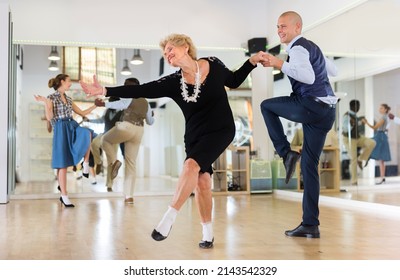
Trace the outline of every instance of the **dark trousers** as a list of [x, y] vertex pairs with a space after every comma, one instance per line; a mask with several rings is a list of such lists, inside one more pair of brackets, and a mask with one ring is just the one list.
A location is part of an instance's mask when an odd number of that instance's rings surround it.
[[303, 176], [304, 188], [303, 200], [302, 204], [303, 208], [303, 213], [302, 222], [306, 225], [319, 225], [319, 207], [318, 207], [320, 188], [318, 168], [319, 160], [324, 144], [326, 136], [332, 126], [335, 119], [335, 109], [319, 103], [308, 97], [302, 97], [293, 94], [290, 96], [278, 97], [265, 100], [261, 103], [261, 109], [268, 132], [272, 142], [278, 154], [282, 157], [291, 149], [279, 117], [281, 117], [297, 123], [302, 123], [304, 135], [303, 145], [301, 155], [301, 171]]

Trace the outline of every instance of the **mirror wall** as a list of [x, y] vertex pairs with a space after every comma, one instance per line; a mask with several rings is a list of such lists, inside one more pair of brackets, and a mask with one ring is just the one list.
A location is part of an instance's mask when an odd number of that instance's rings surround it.
[[[51, 156], [52, 133], [47, 132], [47, 123], [44, 119], [44, 108], [42, 103], [38, 103], [33, 99], [34, 94], [48, 95], [54, 91], [47, 87], [48, 80], [63, 71], [62, 63], [63, 58], [58, 62], [59, 70], [50, 72], [48, 57], [51, 51], [52, 46], [22, 45], [17, 48], [24, 53], [24, 59], [17, 59], [19, 63], [23, 63], [17, 74], [19, 92], [17, 94], [17, 126], [25, 129], [17, 129], [17, 176], [18, 182], [13, 195], [35, 197], [57, 193], [57, 183], [54, 171], [50, 169]], [[137, 194], [149, 195], [154, 194], [173, 193], [184, 159], [183, 137], [184, 133], [184, 121], [180, 109], [168, 99], [163, 98], [151, 100], [155, 116], [155, 123], [151, 126], [145, 126], [145, 133], [142, 140], [137, 161]], [[161, 52], [157, 49], [140, 49], [140, 54], [144, 62], [141, 66], [129, 64], [131, 75], [125, 76], [121, 74], [124, 58], [130, 60], [134, 54], [134, 49], [115, 49], [116, 70], [115, 74], [116, 80], [115, 85], [122, 85], [125, 79], [129, 77], [136, 77], [142, 83], [157, 79], [162, 75], [168, 74], [177, 70], [165, 64], [160, 65]], [[71, 167], [68, 174], [68, 184], [69, 192], [81, 194], [120, 195], [123, 183], [124, 166], [120, 169], [120, 173], [114, 183], [113, 192], [109, 191], [105, 185], [105, 171], [95, 176], [96, 184], [92, 175], [87, 179], [81, 177], [78, 165], [76, 173]], [[246, 58], [244, 51], [240, 50], [218, 51], [210, 51], [198, 50], [198, 57], [214, 55], [218, 57], [230, 68], [235, 68], [243, 63]], [[88, 99], [82, 94], [78, 83], [74, 82], [68, 94], [73, 98], [77, 105], [83, 109], [92, 105], [94, 99]], [[84, 121], [80, 124], [91, 128], [97, 133], [104, 132], [104, 124], [94, 123], [94, 120], [101, 118], [104, 113], [104, 108], [96, 108], [88, 117], [89, 121]], [[246, 114], [242, 109], [249, 95], [249, 89], [241, 89], [235, 92], [231, 107], [239, 114]], [[58, 53], [63, 57], [63, 46], [57, 46]], [[248, 138], [237, 140], [242, 144], [248, 142]], [[81, 116], [75, 116], [78, 122], [82, 121]], [[123, 162], [122, 155], [119, 150], [119, 159]], [[104, 166], [108, 165], [104, 154]], [[163, 73], [159, 73], [162, 67]]]
[[[51, 153], [50, 147], [53, 135], [47, 132], [46, 122], [43, 120], [44, 112], [43, 106], [33, 101], [33, 94], [47, 95], [53, 91], [47, 87], [47, 81], [62, 71], [48, 71], [49, 62], [47, 58], [51, 50], [51, 46], [23, 45], [19, 51], [25, 54], [17, 60], [20, 66], [17, 76], [18, 87], [31, 94], [23, 98], [18, 94], [17, 99], [17, 177], [19, 182], [13, 195], [36, 196], [50, 195], [56, 192], [57, 183], [54, 172], [49, 169]], [[138, 194], [155, 194], [172, 193], [183, 161], [183, 135], [184, 123], [180, 111], [173, 102], [166, 100], [153, 100], [158, 103], [154, 109], [156, 120], [154, 126], [146, 128], [138, 158]], [[354, 69], [353, 74], [331, 78], [334, 88], [341, 100], [337, 109], [337, 120], [334, 126], [340, 151], [341, 162], [347, 159], [347, 152], [343, 144], [341, 125], [342, 116], [349, 108], [349, 100], [356, 99], [361, 101], [360, 115], [364, 116], [372, 122], [378, 115], [378, 105], [395, 99], [396, 80], [400, 71], [396, 69], [365, 77], [361, 73], [366, 71], [357, 67], [368, 66], [374, 63], [375, 58], [358, 58], [355, 53], [353, 57], [336, 58], [335, 62], [339, 69]], [[375, 188], [375, 163], [371, 162], [367, 168], [358, 171], [360, 186], [351, 186], [346, 168], [341, 166], [341, 180], [340, 187], [343, 192], [338, 194], [322, 193], [325, 195], [358, 198], [362, 196], [362, 190]], [[107, 192], [103, 172], [96, 176], [97, 184], [93, 185], [90, 179], [79, 179], [71, 168], [69, 175], [70, 189], [72, 193], [86, 194], [91, 193], [110, 196], [119, 194], [123, 180], [123, 174], [116, 180], [113, 193]], [[145, 63], [139, 66], [130, 65], [131, 75], [144, 82], [160, 77], [160, 59], [161, 55], [159, 50], [140, 50]], [[241, 64], [246, 57], [242, 51], [199, 51], [199, 56], [217, 55], [228, 67], [234, 68]], [[398, 152], [397, 147], [399, 130], [394, 124], [388, 133], [391, 145], [392, 161], [387, 163], [387, 169], [390, 175], [397, 175]], [[133, 56], [133, 50], [125, 49], [116, 49], [116, 84], [122, 84], [126, 77], [119, 73], [123, 66], [123, 59]], [[251, 95], [251, 90], [242, 90], [234, 93], [232, 100], [233, 111], [243, 115], [243, 104]], [[94, 100], [88, 100], [80, 93], [79, 84], [74, 84], [70, 93], [81, 107], [90, 106]], [[285, 78], [275, 82], [274, 87], [275, 94], [290, 94], [290, 82]], [[103, 125], [83, 121], [83, 125], [89, 126], [97, 132], [102, 132]], [[88, 119], [96, 119], [102, 116], [104, 110], [99, 108], [89, 115]], [[164, 75], [176, 70], [164, 65]], [[366, 127], [366, 137], [372, 137], [374, 132]], [[398, 107], [395, 103], [392, 107], [392, 113], [400, 113]], [[62, 54], [62, 46], [57, 48]], [[29, 129], [18, 129], [25, 127]]]

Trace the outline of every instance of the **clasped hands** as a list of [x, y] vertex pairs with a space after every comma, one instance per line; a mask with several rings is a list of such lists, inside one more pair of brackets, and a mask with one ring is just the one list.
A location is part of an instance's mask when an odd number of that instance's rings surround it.
[[104, 107], [105, 106], [105, 102], [101, 99], [97, 98], [97, 100], [96, 98], [94, 104], [98, 107]]
[[259, 51], [259, 52], [251, 56], [249, 60], [253, 65], [257, 65], [255, 64], [259, 63], [265, 67], [274, 67], [280, 69], [281, 69], [283, 62], [283, 60], [263, 51]]

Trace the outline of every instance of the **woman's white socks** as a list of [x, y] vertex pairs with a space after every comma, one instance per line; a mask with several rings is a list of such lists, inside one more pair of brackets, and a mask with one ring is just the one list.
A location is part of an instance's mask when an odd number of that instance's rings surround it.
[[168, 210], [167, 210], [162, 219], [156, 228], [156, 232], [157, 231], [162, 235], [165, 237], [167, 237], [168, 236], [172, 226], [175, 221], [178, 211], [174, 208], [170, 206], [169, 206]]
[[89, 162], [83, 162], [83, 171], [81, 171], [85, 174], [89, 174], [89, 168], [90, 170], [89, 166]]
[[212, 242], [214, 237], [213, 233], [213, 229], [212, 222], [209, 222], [205, 223], [201, 223], [202, 225], [202, 230], [203, 236], [202, 241], [205, 241]]
[[69, 199], [68, 195], [61, 195], [63, 201], [65, 205], [69, 205], [72, 204], [70, 200]]

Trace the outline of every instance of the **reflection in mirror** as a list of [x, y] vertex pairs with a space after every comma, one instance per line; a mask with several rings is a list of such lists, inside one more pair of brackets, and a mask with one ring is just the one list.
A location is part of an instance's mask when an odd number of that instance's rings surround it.
[[[337, 117], [334, 127], [339, 148], [340, 192], [323, 192], [322, 195], [340, 197], [375, 202], [375, 198], [369, 194], [379, 189], [393, 194], [398, 191], [395, 188], [398, 173], [400, 128], [391, 122], [387, 133], [390, 145], [391, 161], [386, 163], [386, 184], [375, 186], [375, 175], [380, 171], [374, 159], [362, 170], [357, 166], [358, 186], [351, 186], [347, 151], [343, 142], [342, 129], [343, 116], [349, 109], [349, 104], [352, 99], [360, 100], [359, 116], [364, 116], [371, 123], [379, 117], [378, 106], [383, 103], [389, 104], [392, 113], [400, 117], [400, 108], [397, 96], [400, 71], [397, 64], [392, 62], [398, 61], [398, 55], [382, 55], [380, 50], [376, 58], [370, 50], [369, 55], [359, 56], [366, 51], [353, 49], [353, 54], [344, 55], [332, 53], [328, 54], [337, 57], [335, 61], [340, 71], [337, 78], [331, 79], [336, 93], [340, 93], [340, 100], [337, 110]], [[46, 147], [51, 145], [51, 135], [47, 130], [46, 122], [42, 120], [44, 113], [43, 107], [33, 101], [33, 94], [51, 94], [46, 82], [59, 72], [48, 71], [49, 62], [48, 57], [52, 46], [22, 45], [19, 52], [24, 54], [23, 68], [18, 68], [16, 80], [17, 88], [17, 152], [16, 159], [18, 184], [14, 191], [15, 195], [45, 195], [57, 193], [54, 172], [49, 169], [50, 150]], [[154, 100], [156, 121], [153, 127], [146, 129], [138, 159], [138, 194], [172, 193], [184, 157], [183, 144], [183, 119], [180, 111], [174, 103], [167, 100]], [[233, 92], [232, 105], [234, 113], [243, 110], [243, 114], [235, 115], [238, 136], [235, 141], [251, 145], [252, 139], [249, 135], [252, 125], [252, 108], [246, 107], [250, 98], [244, 90], [237, 93]], [[160, 61], [161, 55], [159, 50], [141, 50], [141, 55], [144, 61], [142, 65], [136, 66], [129, 64], [133, 76], [138, 78], [142, 83], [160, 77]], [[70, 188], [70, 193], [84, 193], [95, 192], [106, 195], [117, 195], [122, 186], [117, 185], [114, 193], [107, 193], [107, 189], [101, 181], [103, 174], [100, 174], [96, 185], [91, 185], [91, 181], [76, 180], [71, 169], [69, 180], [74, 187]], [[199, 56], [217, 55], [231, 70], [241, 64], [246, 57], [242, 51], [211, 51], [199, 51]], [[134, 53], [132, 49], [116, 49], [115, 69], [116, 85], [122, 84], [126, 77], [120, 74], [124, 59], [130, 60]], [[290, 84], [285, 78], [275, 82], [274, 90], [277, 95], [290, 93], [285, 88]], [[70, 92], [79, 102], [89, 102], [85, 97], [79, 97], [79, 85], [74, 83]], [[369, 127], [365, 127], [365, 137], [373, 138], [374, 131]], [[163, 75], [168, 74], [175, 70], [164, 64]], [[101, 110], [97, 110], [89, 117], [95, 119], [102, 115]], [[292, 123], [290, 137], [294, 137], [298, 128]], [[399, 200], [384, 202], [399, 205]], [[153, 178], [151, 182], [146, 181], [149, 177]], [[345, 45], [345, 39], [340, 43]], [[62, 55], [60, 45], [58, 49]], [[236, 103], [235, 98], [241, 101]]]
[[[105, 56], [105, 50], [102, 51], [103, 60], [110, 56], [115, 58], [109, 69], [100, 69], [93, 57], [99, 57], [99, 49], [87, 48], [80, 53], [76, 48], [57, 46], [61, 58], [58, 62], [59, 70], [51, 72], [48, 68], [49, 62], [48, 58], [52, 46], [25, 45], [20, 47], [25, 51], [24, 70], [17, 73], [17, 92], [23, 91], [27, 96], [17, 95], [17, 173], [18, 181], [12, 195], [29, 197], [58, 196], [56, 173], [51, 168], [51, 160], [52, 132], [48, 130], [43, 104], [37, 103], [33, 98], [34, 93], [46, 96], [54, 91], [47, 87], [48, 80], [63, 72], [71, 73], [73, 84], [68, 94], [80, 108], [85, 109], [93, 104], [94, 98], [87, 99], [80, 89], [78, 82], [81, 73], [91, 78], [94, 71], [101, 72], [107, 80], [102, 84], [114, 86], [121, 85], [127, 77], [136, 77], [142, 83], [157, 79], [162, 75], [169, 74], [177, 70], [166, 65], [160, 65], [161, 50], [141, 50], [140, 54], [144, 62], [141, 66], [128, 63], [132, 74], [128, 76], [122, 75], [120, 71], [124, 65], [124, 60], [132, 58], [134, 54], [134, 49], [115, 49]], [[175, 103], [165, 99], [150, 100], [154, 111], [155, 122], [153, 126], [146, 126], [138, 155], [136, 168], [137, 176], [137, 182], [135, 191], [136, 195], [171, 194], [175, 188], [177, 179], [181, 170], [185, 155], [183, 142], [184, 120], [181, 112]], [[123, 188], [124, 164], [120, 170], [112, 189], [106, 187], [106, 175], [107, 159], [103, 153], [103, 168], [99, 168], [100, 174], [91, 174], [88, 179], [81, 176], [81, 166], [72, 167], [68, 169], [68, 191], [72, 194], [92, 194], [108, 196], [120, 196]], [[232, 107], [235, 114], [238, 136], [235, 140], [235, 145], [249, 145], [251, 138], [251, 101], [249, 89], [240, 89], [232, 93]], [[198, 57], [211, 56], [217, 56], [225, 63], [228, 68], [234, 69], [246, 59], [245, 54], [242, 50], [205, 51], [199, 50]], [[77, 115], [73, 117], [83, 126], [91, 128], [98, 134], [104, 131], [104, 123], [96, 121], [104, 116], [104, 108], [97, 108], [84, 119]], [[83, 67], [79, 67], [78, 63], [84, 61], [88, 62]], [[118, 158], [123, 162], [123, 156], [119, 149]], [[89, 58], [82, 60], [83, 53], [89, 54]], [[113, 76], [115, 80], [109, 80]]]
[[[358, 67], [373, 68], [374, 62], [369, 58], [358, 58], [354, 55], [353, 64], [355, 70], [353, 79], [335, 82], [335, 89], [343, 95], [338, 107], [337, 117], [338, 131], [341, 155], [341, 192], [337, 196], [345, 198], [391, 205], [400, 205], [400, 201], [396, 198], [399, 193], [398, 187], [398, 169], [399, 155], [398, 151], [399, 141], [399, 127], [388, 119], [384, 134], [388, 136], [391, 159], [385, 162], [386, 169], [385, 174], [386, 180], [385, 184], [377, 184], [381, 176], [379, 168], [379, 161], [373, 159], [369, 160], [369, 156], [374, 149], [375, 144], [373, 138], [377, 131], [365, 125], [362, 119], [366, 118], [371, 124], [376, 123], [384, 116], [378, 111], [381, 104], [389, 104], [394, 114], [398, 114], [399, 106], [396, 95], [398, 89], [398, 81], [399, 69], [388, 70], [384, 68], [376, 70], [372, 73], [361, 76], [357, 74], [366, 71]], [[359, 103], [359, 108], [352, 106]], [[354, 111], [357, 115], [352, 115]]]

